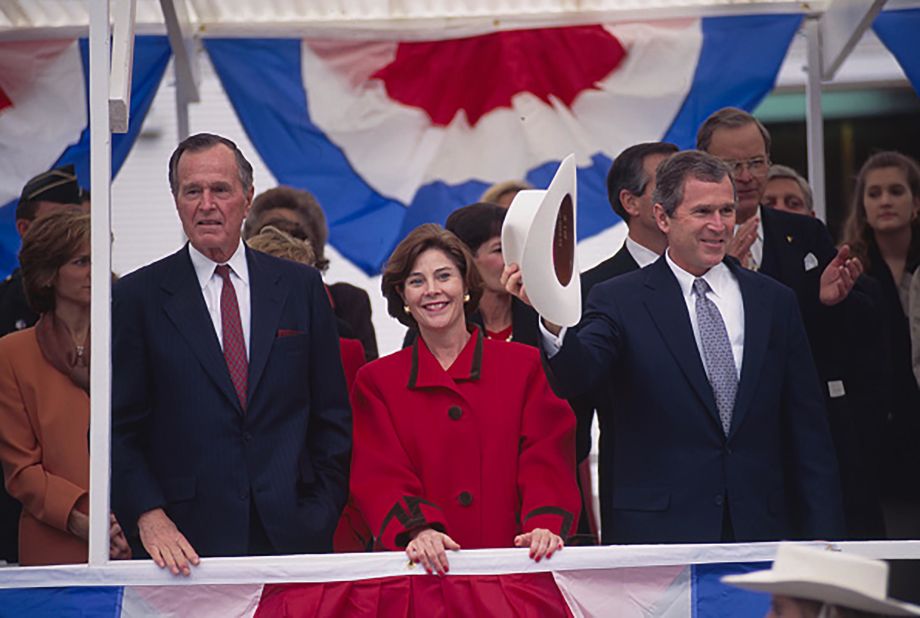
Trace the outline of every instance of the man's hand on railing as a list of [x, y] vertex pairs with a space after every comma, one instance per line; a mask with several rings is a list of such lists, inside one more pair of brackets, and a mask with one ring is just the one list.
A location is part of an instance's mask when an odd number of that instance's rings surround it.
[[200, 560], [198, 555], [184, 536], [178, 529], [162, 508], [157, 508], [142, 514], [138, 520], [138, 527], [142, 544], [159, 568], [168, 568], [173, 574], [187, 576], [191, 574], [190, 565], [197, 566]]

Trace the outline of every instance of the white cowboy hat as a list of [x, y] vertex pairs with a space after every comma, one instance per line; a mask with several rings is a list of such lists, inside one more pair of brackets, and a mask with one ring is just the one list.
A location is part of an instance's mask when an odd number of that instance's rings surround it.
[[551, 322], [563, 326], [574, 326], [581, 318], [581, 300], [580, 277], [576, 254], [576, 168], [574, 155], [569, 154], [561, 163], [547, 190], [523, 190], [518, 192], [507, 212], [502, 229], [502, 247], [505, 264], [520, 264], [522, 277], [529, 299], [539, 314]]
[[721, 581], [744, 589], [821, 602], [841, 607], [894, 616], [920, 616], [920, 607], [887, 597], [888, 566], [885, 562], [856, 555], [812, 547], [790, 544], [780, 544], [771, 569], [740, 575], [724, 576]]

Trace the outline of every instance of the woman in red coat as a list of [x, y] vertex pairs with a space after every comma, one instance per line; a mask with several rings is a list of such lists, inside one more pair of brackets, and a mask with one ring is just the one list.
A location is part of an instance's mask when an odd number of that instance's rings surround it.
[[468, 331], [466, 317], [475, 310], [481, 293], [481, 280], [468, 249], [453, 234], [429, 223], [411, 232], [395, 250], [384, 271], [382, 286], [390, 314], [409, 326], [417, 327], [421, 336], [413, 346], [373, 362], [360, 369], [352, 393], [354, 436], [351, 489], [353, 498], [375, 536], [376, 547], [392, 550], [404, 548], [410, 559], [432, 572], [445, 573], [448, 567], [445, 549], [528, 546], [533, 560], [551, 556], [575, 528], [580, 502], [575, 477], [573, 412], [549, 389], [536, 348], [484, 338], [478, 327]]

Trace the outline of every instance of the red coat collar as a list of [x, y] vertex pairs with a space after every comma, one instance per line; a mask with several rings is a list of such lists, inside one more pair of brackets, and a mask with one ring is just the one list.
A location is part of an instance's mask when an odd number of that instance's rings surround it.
[[445, 371], [424, 342], [421, 336], [416, 339], [412, 349], [412, 361], [408, 385], [409, 389], [441, 386], [453, 389], [456, 382], [478, 380], [481, 373], [482, 358], [483, 336], [479, 328], [474, 326], [469, 339], [467, 343], [452, 365]]

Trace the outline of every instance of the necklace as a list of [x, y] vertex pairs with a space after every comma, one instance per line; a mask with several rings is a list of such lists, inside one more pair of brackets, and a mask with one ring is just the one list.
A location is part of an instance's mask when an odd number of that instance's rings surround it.
[[513, 326], [510, 326], [505, 329], [498, 331], [493, 332], [486, 330], [486, 337], [490, 339], [497, 340], [503, 340], [506, 342], [511, 342], [513, 339]]

